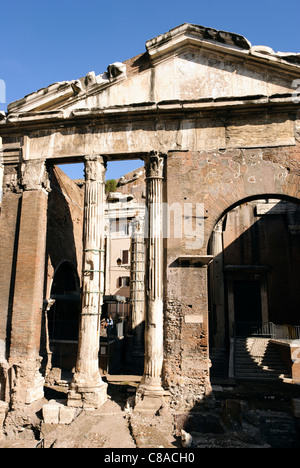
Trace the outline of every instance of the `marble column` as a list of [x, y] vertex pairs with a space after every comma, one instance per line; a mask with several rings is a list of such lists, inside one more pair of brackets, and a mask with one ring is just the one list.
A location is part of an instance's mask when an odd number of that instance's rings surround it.
[[138, 411], [155, 411], [164, 404], [164, 397], [167, 393], [162, 387], [163, 349], [163, 188], [164, 156], [158, 153], [154, 152], [148, 155], [145, 159], [146, 179], [147, 201], [147, 224], [146, 255], [146, 266], [145, 303], [146, 307], [145, 334], [145, 353], [144, 374], [140, 385], [137, 392], [135, 409]]
[[132, 231], [131, 238], [131, 275], [130, 282], [131, 286], [130, 295], [132, 324], [133, 340], [133, 354], [139, 356], [144, 354], [144, 337], [145, 315], [145, 246], [144, 223], [144, 218], [136, 218], [131, 224]]
[[105, 199], [105, 178], [106, 162], [102, 156], [86, 156], [85, 161], [85, 194], [83, 240], [82, 304], [78, 348], [78, 353], [75, 373], [68, 396], [68, 406], [97, 408], [107, 400], [107, 384], [103, 382], [99, 370], [99, 350], [101, 310], [103, 301], [104, 279], [104, 221]]

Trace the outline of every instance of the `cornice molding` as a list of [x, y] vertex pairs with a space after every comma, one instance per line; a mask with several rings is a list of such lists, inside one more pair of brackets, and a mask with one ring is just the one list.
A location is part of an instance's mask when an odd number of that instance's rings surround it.
[[284, 69], [288, 72], [292, 72], [296, 70], [300, 71], [300, 53], [296, 53], [274, 52], [270, 47], [260, 46], [253, 46], [244, 36], [237, 34], [193, 24], [186, 23], [177, 27], [162, 35], [156, 37], [146, 42], [146, 49], [153, 65], [173, 54], [180, 51], [184, 48], [191, 46], [214, 51], [215, 52], [225, 53], [229, 55], [241, 56], [248, 60], [259, 62], [263, 65], [273, 65], [280, 69]]
[[213, 112], [218, 112], [229, 111], [233, 113], [248, 112], [256, 112], [260, 109], [272, 109], [273, 112], [286, 110], [295, 113], [300, 110], [300, 103], [299, 99], [295, 99], [295, 93], [270, 96], [252, 96], [219, 98], [215, 99], [211, 98], [206, 98], [190, 101], [186, 100], [162, 101], [158, 103], [147, 102], [136, 105], [130, 105], [118, 106], [107, 108], [87, 108], [77, 109], [69, 112], [65, 111], [53, 111], [31, 112], [10, 114], [0, 122], [0, 135], [4, 136], [7, 132], [11, 133], [14, 129], [19, 133], [26, 130], [48, 128], [46, 129], [54, 128], [61, 125], [65, 127], [74, 125], [85, 124], [89, 125], [91, 121], [94, 123], [98, 121], [105, 124], [117, 120], [127, 122], [129, 117], [138, 120], [141, 118], [145, 120], [145, 115], [150, 118], [164, 116], [164, 118], [183, 115], [197, 118], [206, 116]]
[[162, 35], [160, 35], [146, 42], [146, 49], [153, 64], [160, 60], [166, 56], [172, 54], [176, 49], [180, 49], [188, 44], [202, 46], [206, 44], [209, 46], [213, 44], [215, 48], [219, 46], [226, 48], [230, 47], [237, 52], [240, 51], [250, 50], [251, 44], [247, 39], [240, 35], [223, 31], [219, 31], [211, 28], [207, 28], [203, 26], [186, 23], [177, 27]]

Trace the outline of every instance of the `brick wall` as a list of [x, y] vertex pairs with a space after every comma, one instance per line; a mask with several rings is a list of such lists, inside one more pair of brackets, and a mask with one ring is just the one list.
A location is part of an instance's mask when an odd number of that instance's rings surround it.
[[185, 255], [206, 255], [209, 241], [213, 228], [224, 212], [243, 199], [264, 194], [275, 194], [291, 197], [299, 197], [300, 144], [295, 147], [290, 147], [255, 149], [232, 149], [224, 151], [178, 152], [169, 153], [167, 160], [165, 198], [169, 206], [178, 203], [183, 208], [185, 203], [204, 203], [204, 236], [202, 245], [194, 250], [188, 249], [186, 243], [188, 239], [184, 232], [182, 238], [175, 238], [173, 229], [177, 221], [171, 220], [170, 238], [165, 240], [165, 259], [166, 267], [165, 290], [165, 382], [179, 401], [185, 396], [186, 401], [195, 401], [210, 392], [209, 377], [210, 363], [209, 359], [208, 312], [208, 269], [190, 264], [185, 266], [178, 264], [179, 257]]
[[6, 358], [5, 349], [6, 339], [10, 336], [8, 323], [10, 322], [14, 287], [15, 267], [14, 263], [18, 239], [18, 230], [20, 199], [20, 194], [10, 192], [6, 192], [3, 197], [1, 209], [0, 228], [0, 237], [1, 241], [0, 246], [0, 360]]
[[14, 360], [37, 356], [39, 352], [44, 284], [45, 253], [46, 241], [46, 228], [48, 195], [40, 190], [23, 192], [22, 202], [18, 249], [16, 268], [15, 289], [12, 319], [11, 346], [11, 353], [10, 357]]

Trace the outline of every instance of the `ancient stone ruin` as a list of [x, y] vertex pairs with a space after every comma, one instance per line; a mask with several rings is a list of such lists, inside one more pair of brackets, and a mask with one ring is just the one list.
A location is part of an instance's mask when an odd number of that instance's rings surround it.
[[[67, 422], [80, 409], [99, 409], [107, 400], [107, 379], [101, 369], [101, 321], [109, 296], [114, 296], [115, 305], [123, 302], [108, 286], [110, 253], [106, 219], [129, 219], [132, 243], [127, 249], [131, 256], [131, 270], [123, 275], [119, 286], [130, 289], [128, 347], [124, 352], [132, 363], [142, 358], [142, 370], [133, 405], [137, 413], [154, 414], [162, 409], [189, 411], [210, 397], [214, 383], [247, 379], [287, 380], [294, 385], [300, 382], [299, 358], [300, 320], [299, 314], [300, 154], [300, 54], [275, 52], [268, 47], [252, 46], [246, 38], [236, 34], [190, 24], [184, 24], [147, 42], [145, 52], [122, 63], [110, 64], [103, 74], [89, 73], [83, 78], [53, 84], [9, 105], [7, 113], [0, 115], [0, 153], [3, 172], [0, 230], [0, 426], [12, 415], [44, 397], [45, 386], [63, 379], [60, 373], [67, 369], [72, 375], [67, 385], [67, 403], [58, 409]], [[105, 175], [107, 162], [141, 159], [141, 171], [119, 180], [115, 195], [105, 193]], [[71, 182], [58, 167], [67, 163], [83, 163], [85, 179]], [[54, 326], [61, 327], [55, 336], [51, 334]]]

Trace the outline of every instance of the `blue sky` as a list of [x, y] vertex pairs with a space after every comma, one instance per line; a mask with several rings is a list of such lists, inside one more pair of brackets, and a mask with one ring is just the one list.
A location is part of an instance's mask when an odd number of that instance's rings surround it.
[[[299, 30], [300, 4], [299, 0], [272, 1], [268, 0], [252, 0], [248, 2], [216, 0], [153, 0], [149, 3], [138, 0], [53, 0], [49, 2], [42, 0], [0, 0], [0, 22], [1, 26], [0, 55], [0, 86], [5, 82], [5, 103], [0, 102], [0, 110], [6, 110], [6, 105], [54, 82], [72, 80], [86, 75], [90, 70], [98, 74], [103, 73], [109, 64], [118, 61], [123, 61], [145, 51], [145, 42], [183, 23], [187, 22], [224, 30], [244, 35], [253, 45], [265, 45], [271, 47], [276, 51], [300, 52], [300, 35]], [[107, 178], [115, 178], [139, 166], [140, 162], [135, 161], [128, 165], [109, 163]], [[68, 168], [66, 172], [72, 177], [82, 176], [78, 172], [74, 173]]]

